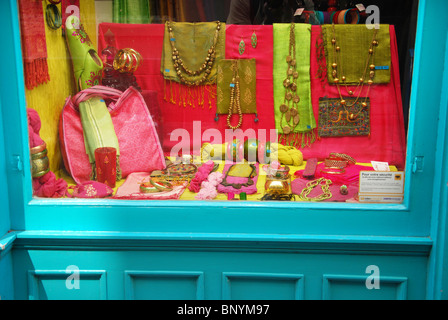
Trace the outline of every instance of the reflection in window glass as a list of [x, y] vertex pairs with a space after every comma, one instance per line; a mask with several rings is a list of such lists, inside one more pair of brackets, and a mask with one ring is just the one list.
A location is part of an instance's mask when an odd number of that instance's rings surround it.
[[83, 0], [42, 2], [20, 0], [19, 6], [32, 167], [33, 195], [40, 198], [94, 198], [140, 200], [223, 200], [322, 202], [401, 202], [403, 198], [404, 170], [406, 159], [406, 135], [417, 2], [366, 1], [362, 4], [351, 1], [226, 0], [222, 1]]

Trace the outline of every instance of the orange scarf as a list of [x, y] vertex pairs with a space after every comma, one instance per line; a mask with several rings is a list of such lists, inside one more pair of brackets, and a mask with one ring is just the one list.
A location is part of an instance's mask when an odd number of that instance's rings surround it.
[[19, 12], [20, 16], [22, 48], [24, 64], [25, 82], [26, 88], [30, 90], [41, 84], [49, 81], [50, 79], [47, 62], [47, 55], [45, 31], [45, 25], [41, 0], [19, 0]]

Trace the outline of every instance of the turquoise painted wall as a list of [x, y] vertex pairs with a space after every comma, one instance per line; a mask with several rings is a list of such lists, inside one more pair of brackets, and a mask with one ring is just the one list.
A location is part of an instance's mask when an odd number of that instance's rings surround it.
[[[7, 234], [10, 229], [10, 213], [9, 206], [8, 187], [6, 183], [1, 183], [0, 186], [0, 299], [6, 300], [7, 299], [14, 299], [13, 280], [13, 269], [11, 251], [11, 243], [6, 239], [10, 239]], [[0, 155], [4, 155], [5, 153], [3, 127], [2, 121], [0, 121]], [[6, 175], [6, 157], [0, 156], [0, 176], [5, 177]], [[2, 106], [0, 101], [0, 113], [1, 115]]]

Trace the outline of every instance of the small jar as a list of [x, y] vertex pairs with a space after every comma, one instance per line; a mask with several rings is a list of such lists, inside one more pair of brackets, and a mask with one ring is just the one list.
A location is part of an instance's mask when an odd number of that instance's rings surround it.
[[289, 194], [291, 190], [290, 189], [290, 176], [288, 175], [289, 176], [285, 179], [281, 179], [271, 176], [266, 176], [265, 189], [266, 193], [287, 194]]

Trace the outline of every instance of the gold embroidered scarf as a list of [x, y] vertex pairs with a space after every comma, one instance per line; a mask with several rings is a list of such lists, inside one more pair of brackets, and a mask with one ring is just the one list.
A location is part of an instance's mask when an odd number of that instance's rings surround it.
[[[334, 31], [337, 45], [341, 50], [335, 55], [338, 55], [338, 71], [342, 72], [346, 79], [346, 84], [357, 84], [360, 78], [363, 74], [366, 66], [366, 61], [369, 55], [369, 48], [373, 38], [374, 33], [374, 29], [369, 30], [365, 25], [334, 25]], [[375, 73], [374, 83], [390, 83], [390, 77], [391, 59], [390, 40], [389, 25], [381, 24], [378, 30], [376, 37], [378, 45], [375, 49], [374, 57]], [[334, 79], [332, 75], [332, 65], [336, 60], [332, 44], [333, 34], [333, 25], [323, 25], [322, 27], [324, 44], [327, 63], [327, 70], [328, 80], [330, 84], [334, 84]]]
[[[173, 61], [172, 47], [170, 41], [174, 41], [176, 49], [179, 51], [180, 57], [186, 66], [191, 70], [198, 70], [204, 62], [207, 56], [208, 51], [213, 44], [217, 25], [217, 22], [202, 22], [198, 23], [176, 22], [170, 22], [174, 39], [169, 38], [171, 37], [166, 24], [163, 42], [163, 50], [161, 62], [161, 71], [165, 79], [180, 82], [180, 80], [176, 72]], [[216, 83], [217, 65], [219, 61], [225, 57], [225, 23], [221, 23], [221, 27], [219, 31], [218, 39], [215, 50], [215, 60], [210, 73], [202, 84], [212, 84]], [[193, 76], [186, 76], [191, 81], [197, 81], [201, 79], [203, 74]]]
[[[255, 59], [223, 59], [218, 63], [217, 74], [217, 114], [228, 114], [230, 105], [230, 91], [234, 73], [236, 70], [239, 77], [240, 95], [240, 106], [243, 114], [257, 113], [256, 98], [256, 64]], [[237, 110], [232, 110], [233, 115], [237, 113]]]

